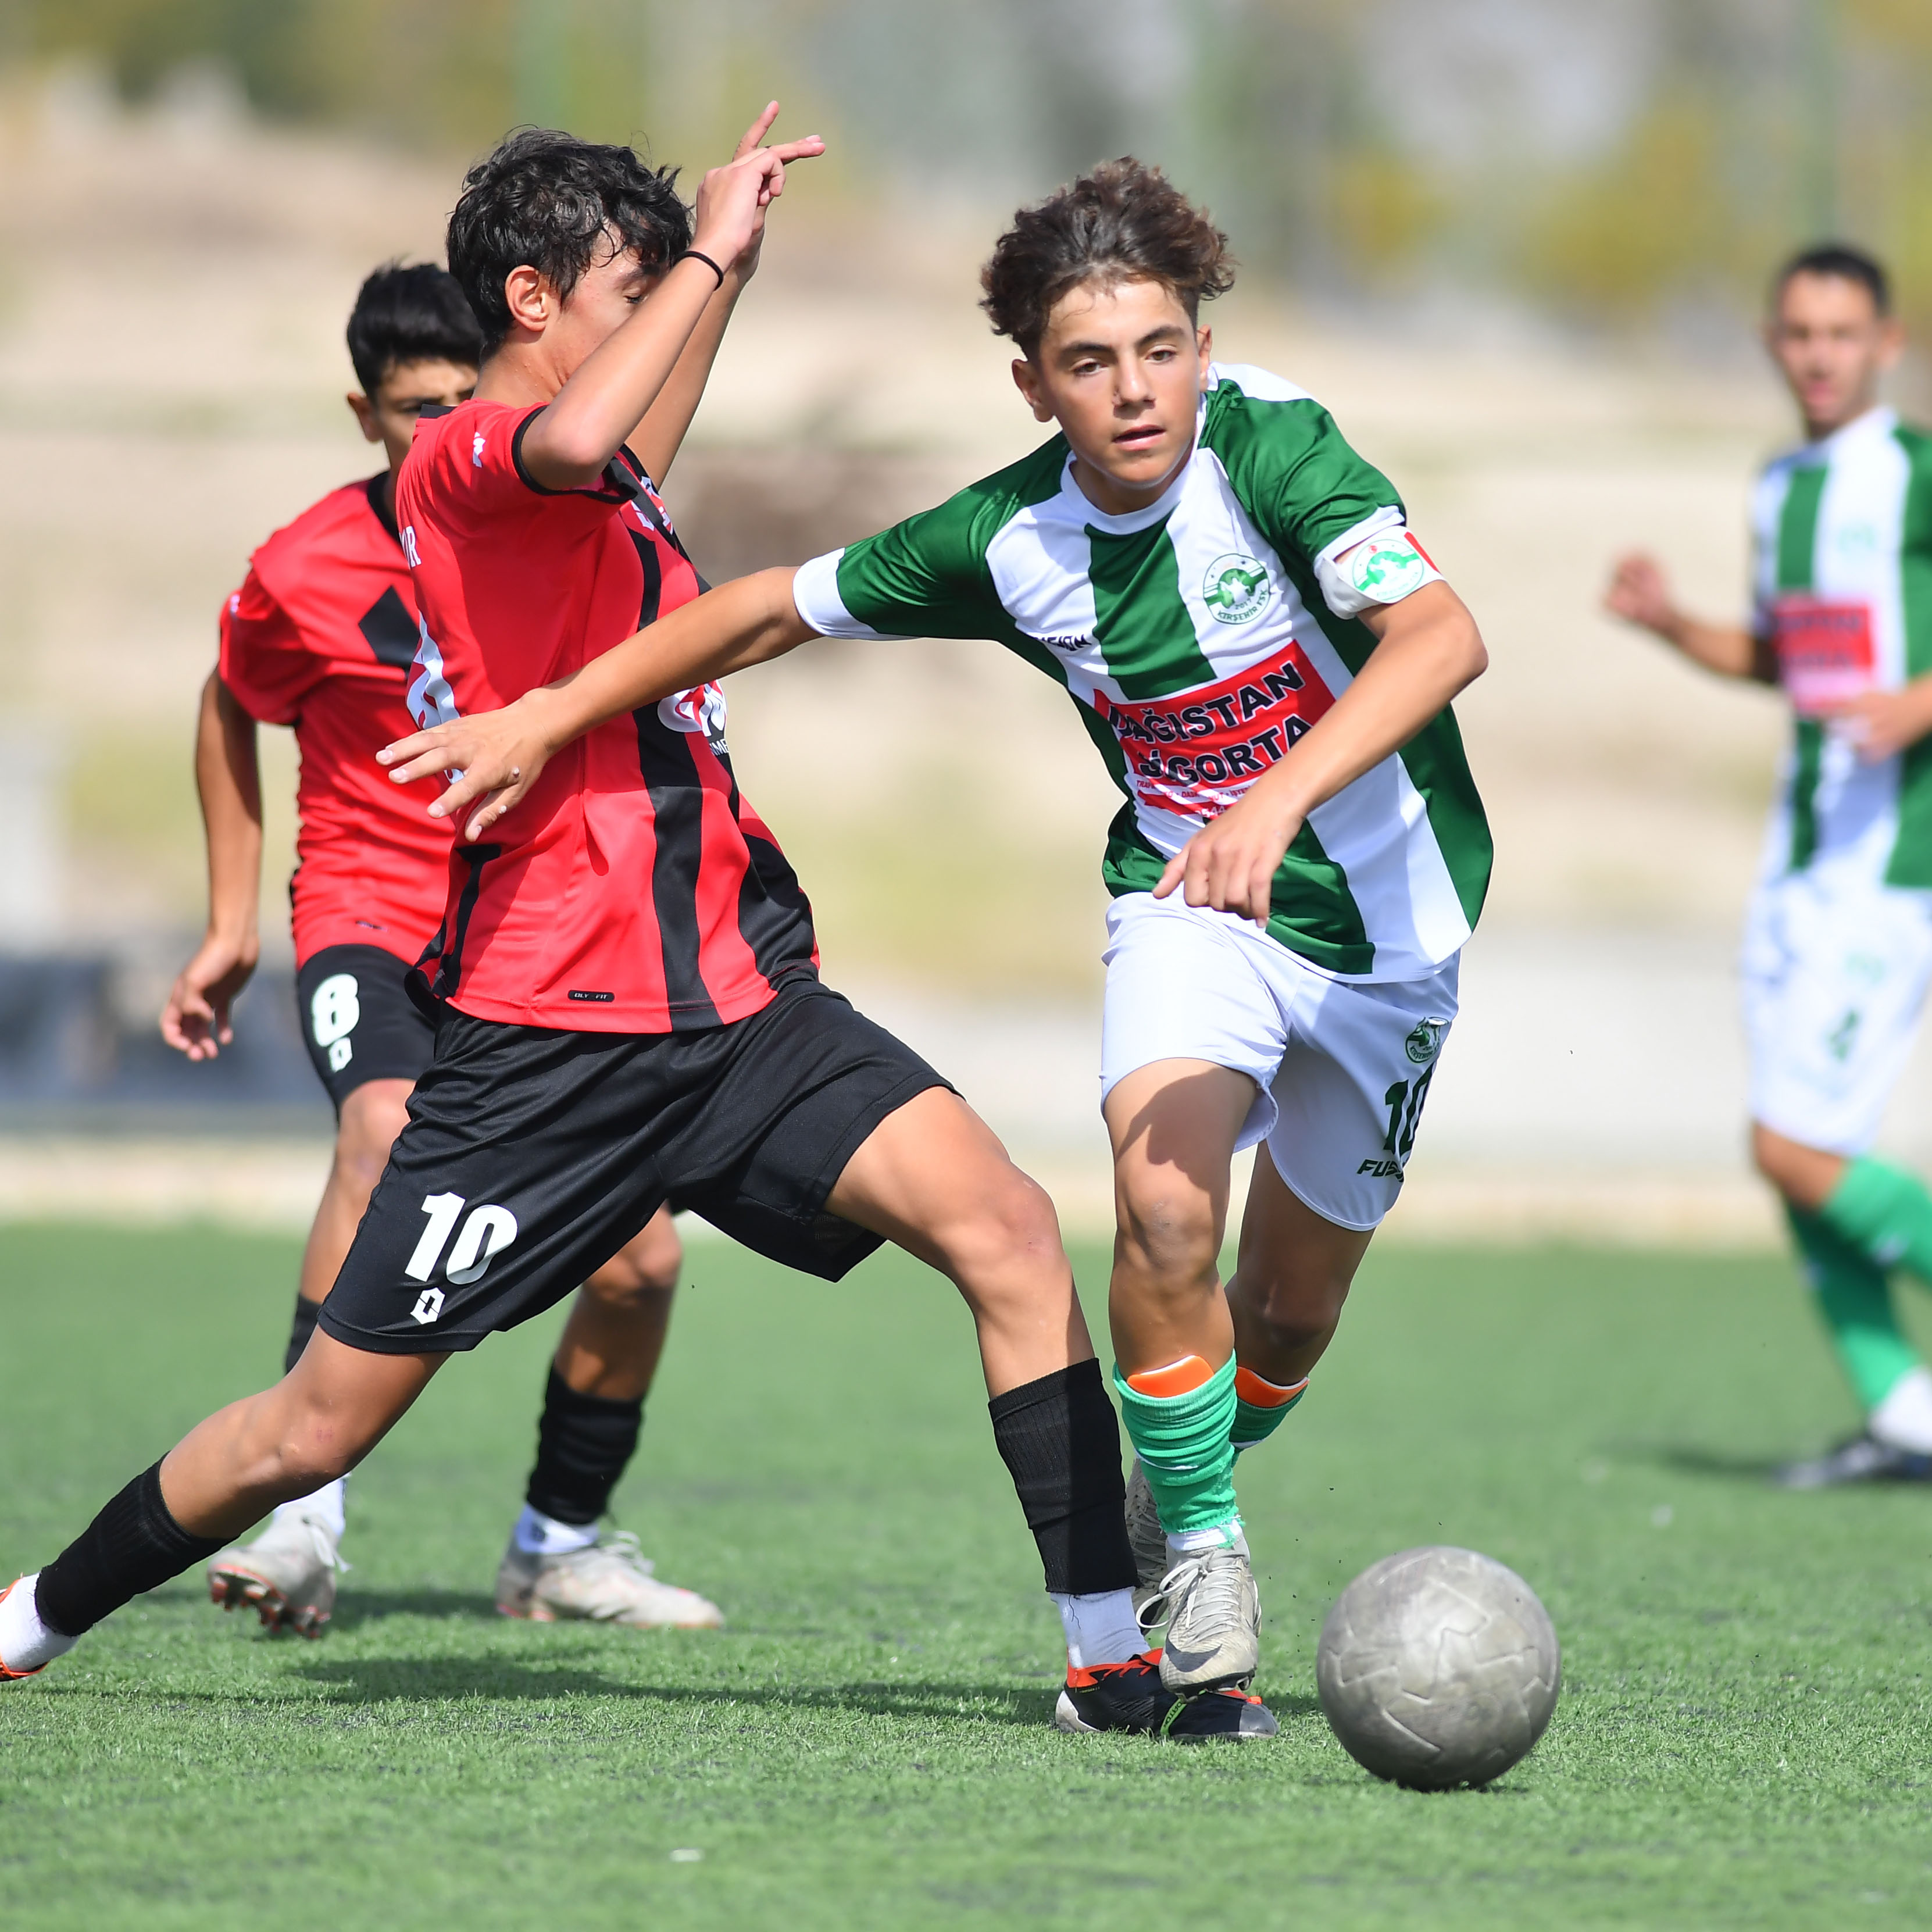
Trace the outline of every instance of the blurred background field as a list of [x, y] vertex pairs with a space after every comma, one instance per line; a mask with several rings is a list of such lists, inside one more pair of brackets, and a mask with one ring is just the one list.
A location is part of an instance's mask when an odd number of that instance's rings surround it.
[[[461, 167], [515, 120], [558, 122], [701, 166], [771, 93], [832, 153], [796, 176], [669, 496], [710, 577], [807, 556], [934, 500], [1036, 440], [975, 304], [976, 264], [1004, 214], [1100, 155], [1133, 149], [1209, 199], [1247, 268], [1213, 317], [1223, 357], [1265, 363], [1310, 388], [1405, 490], [1418, 528], [1480, 616], [1494, 668], [1460, 708], [1498, 838], [1496, 886], [1465, 970], [1464, 1010], [1395, 1232], [1766, 1242], [1775, 1231], [1740, 1157], [1744, 1083], [1730, 964], [1783, 729], [1775, 700], [1708, 682], [1598, 614], [1599, 586], [1620, 548], [1654, 547], [1713, 613], [1740, 607], [1748, 476], [1791, 427], [1753, 335], [1763, 277], [1781, 252], [1828, 230], [1876, 246], [1898, 268], [1910, 322], [1932, 331], [1932, 20], [1922, 0], [9, 0], [0, 14], [0, 1212], [214, 1213], [284, 1225], [305, 1219], [328, 1117], [296, 1042], [284, 978], [267, 974], [242, 1010], [246, 1051], [213, 1072], [170, 1065], [152, 1022], [200, 917], [200, 842], [188, 747], [218, 607], [256, 542], [330, 486], [374, 467], [345, 410], [341, 325], [359, 278], [386, 256], [434, 257]], [[1094, 1102], [1102, 831], [1113, 799], [1063, 697], [992, 646], [826, 646], [734, 682], [732, 736], [741, 773], [813, 892], [829, 973], [938, 1058], [1084, 1223], [1105, 1216], [1104, 1153]], [[268, 732], [268, 958], [286, 973], [292, 754]], [[1888, 1144], [1932, 1160], [1932, 1094], [1921, 1065], [1904, 1084]], [[1932, 405], [1927, 364], [1913, 361], [1895, 386], [1902, 406]]]

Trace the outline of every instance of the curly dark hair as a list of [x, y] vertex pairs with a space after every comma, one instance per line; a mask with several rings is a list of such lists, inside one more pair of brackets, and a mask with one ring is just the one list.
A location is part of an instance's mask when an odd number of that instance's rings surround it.
[[677, 169], [650, 166], [628, 146], [593, 143], [557, 130], [526, 128], [509, 134], [490, 154], [471, 168], [448, 221], [446, 244], [449, 267], [481, 324], [486, 357], [501, 345], [512, 325], [503, 288], [507, 276], [518, 266], [533, 266], [566, 298], [587, 268], [607, 256], [613, 234], [620, 254], [634, 251], [647, 271], [665, 267], [690, 244], [691, 214], [674, 190]]
[[1037, 204], [1018, 212], [981, 272], [984, 308], [996, 333], [1011, 338], [1029, 358], [1034, 355], [1054, 304], [1076, 286], [1154, 280], [1170, 291], [1197, 321], [1200, 301], [1222, 295], [1234, 283], [1235, 268], [1226, 235], [1156, 169], [1130, 156], [1104, 163]]
[[481, 339], [476, 317], [456, 280], [438, 266], [390, 262], [374, 271], [361, 286], [347, 327], [346, 340], [352, 363], [364, 393], [374, 397], [383, 379], [393, 370], [412, 362], [438, 360], [474, 368], [481, 358]]

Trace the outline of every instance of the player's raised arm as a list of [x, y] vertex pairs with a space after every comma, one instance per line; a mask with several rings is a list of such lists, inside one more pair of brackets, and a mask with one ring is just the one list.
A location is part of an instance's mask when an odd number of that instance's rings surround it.
[[392, 743], [376, 755], [402, 784], [450, 770], [463, 776], [428, 808], [432, 815], [454, 818], [474, 804], [460, 835], [472, 841], [524, 798], [554, 752], [600, 722], [785, 652], [817, 634], [800, 616], [793, 596], [794, 570], [776, 568], [722, 585], [669, 614], [558, 682], [530, 691], [507, 707], [463, 717]]
[[1698, 664], [1719, 674], [1772, 683], [1777, 681], [1775, 659], [1768, 643], [1742, 626], [1713, 624], [1691, 616], [1676, 604], [1664, 569], [1648, 555], [1634, 552], [1618, 560], [1604, 598], [1604, 609], [1626, 622], [1648, 631]]
[[[778, 112], [773, 102], [753, 125], [731, 163], [706, 172], [698, 194], [692, 244], [669, 265], [638, 266], [635, 286], [612, 292], [635, 311], [576, 367], [522, 440], [520, 459], [530, 479], [550, 490], [573, 490], [594, 483], [617, 451], [644, 428], [652, 454], [643, 456], [648, 466], [662, 466], [674, 455], [697, 404], [735, 295], [756, 266], [768, 206], [784, 191], [785, 164], [823, 153], [824, 142], [816, 135], [767, 147], [756, 144]], [[561, 298], [538, 265], [513, 268], [503, 290], [512, 323], [541, 344]], [[487, 372], [478, 394], [494, 394], [493, 372]], [[568, 345], [560, 341], [551, 352], [568, 355]]]

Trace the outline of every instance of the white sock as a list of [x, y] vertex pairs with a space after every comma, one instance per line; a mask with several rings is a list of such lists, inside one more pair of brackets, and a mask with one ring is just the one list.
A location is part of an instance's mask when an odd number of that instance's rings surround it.
[[1238, 1518], [1226, 1524], [1169, 1534], [1166, 1538], [1170, 1559], [1177, 1562], [1182, 1558], [1220, 1548], [1232, 1548], [1244, 1556], [1250, 1554], [1241, 1521]]
[[279, 1504], [273, 1514], [278, 1525], [292, 1517], [322, 1522], [337, 1541], [340, 1541], [345, 1530], [344, 1500], [346, 1478], [336, 1478], [310, 1495]]
[[1127, 1660], [1145, 1651], [1148, 1641], [1136, 1618], [1131, 1588], [1088, 1594], [1049, 1592], [1063, 1622], [1070, 1666], [1076, 1669]]
[[562, 1523], [525, 1504], [512, 1532], [516, 1546], [529, 1554], [562, 1555], [591, 1546], [597, 1542], [598, 1532], [595, 1525], [580, 1526]]
[[50, 1630], [40, 1620], [36, 1604], [37, 1573], [20, 1578], [0, 1598], [0, 1664], [19, 1674], [34, 1670], [69, 1652], [79, 1640]]
[[1868, 1417], [1868, 1427], [1873, 1437], [1889, 1446], [1919, 1454], [1932, 1454], [1932, 1372], [1922, 1364], [1906, 1372]]

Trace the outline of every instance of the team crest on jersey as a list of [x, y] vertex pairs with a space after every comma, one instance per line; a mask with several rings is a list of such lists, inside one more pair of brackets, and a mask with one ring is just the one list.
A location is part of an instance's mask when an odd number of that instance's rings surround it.
[[1208, 568], [1202, 584], [1202, 598], [1215, 620], [1225, 624], [1246, 624], [1258, 616], [1270, 600], [1273, 589], [1265, 567], [1258, 560], [1243, 554], [1226, 554], [1215, 559]]
[[1420, 1021], [1406, 1036], [1404, 1042], [1406, 1054], [1412, 1063], [1422, 1066], [1433, 1060], [1439, 1048], [1442, 1036], [1449, 1023], [1446, 1018], [1430, 1017]]

